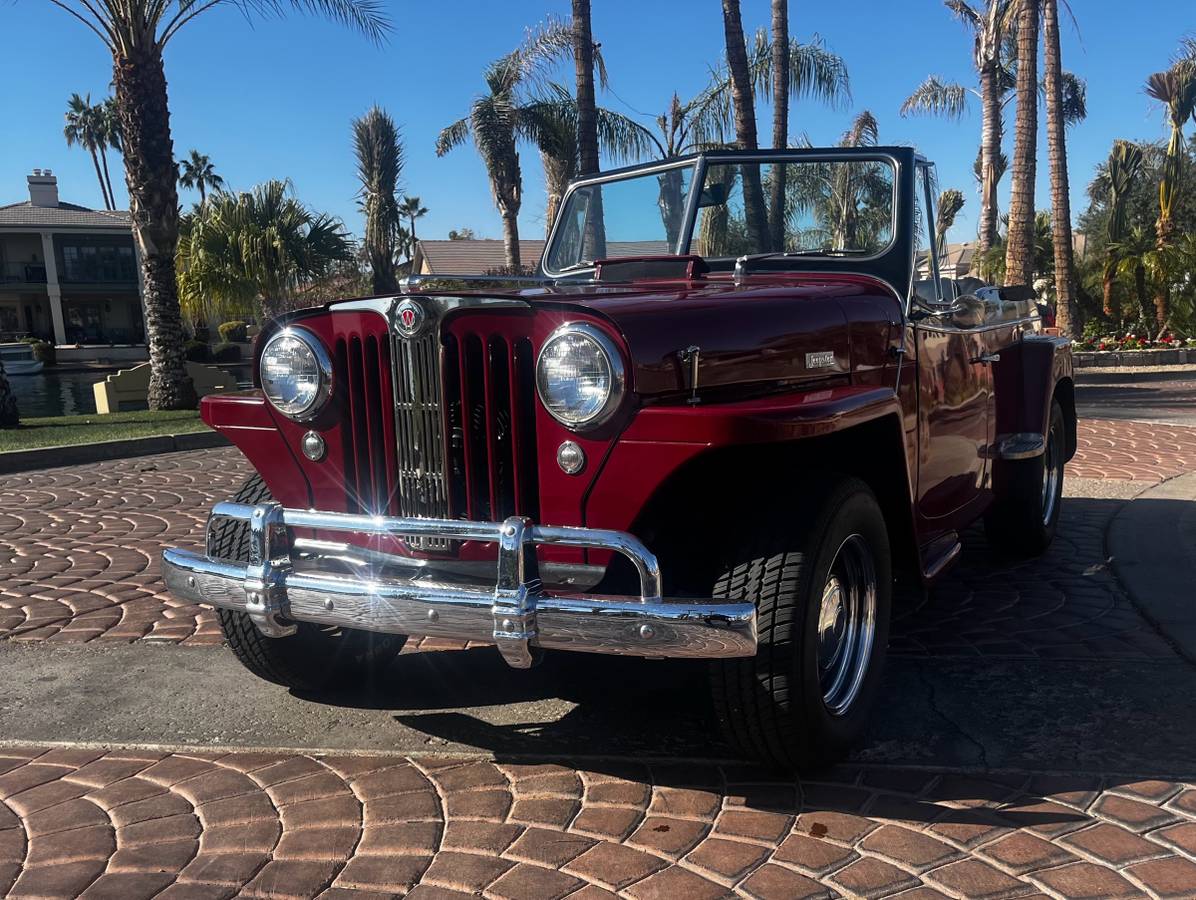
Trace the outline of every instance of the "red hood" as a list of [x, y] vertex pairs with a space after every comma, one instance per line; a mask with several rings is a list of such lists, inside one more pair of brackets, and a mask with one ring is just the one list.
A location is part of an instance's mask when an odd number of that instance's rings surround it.
[[[699, 383], [704, 390], [756, 382], [797, 382], [846, 374], [862, 366], [883, 365], [892, 326], [902, 318], [897, 299], [885, 283], [866, 275], [784, 273], [754, 275], [738, 286], [727, 276], [694, 281], [657, 281], [596, 285], [591, 283], [561, 284], [520, 290], [453, 292], [519, 298], [540, 311], [567, 321], [571, 312], [588, 312], [608, 320], [623, 336], [631, 358], [634, 390], [641, 395], [667, 394], [688, 389], [688, 368], [679, 356], [692, 346], [700, 348]], [[816, 354], [834, 354], [834, 365], [817, 365]], [[429, 289], [428, 294], [447, 293]]]

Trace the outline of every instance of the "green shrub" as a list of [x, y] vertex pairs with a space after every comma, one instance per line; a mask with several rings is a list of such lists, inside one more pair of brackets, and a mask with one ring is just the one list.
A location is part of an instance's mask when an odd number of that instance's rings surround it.
[[29, 337], [21, 339], [22, 341], [31, 345], [34, 359], [41, 361], [44, 365], [53, 366], [56, 364], [56, 349], [54, 344], [37, 338]]
[[239, 362], [241, 358], [240, 347], [233, 343], [225, 342], [214, 346], [211, 356], [214, 362], [223, 363], [232, 363]]
[[209, 362], [211, 358], [211, 350], [206, 342], [198, 340], [190, 340], [185, 343], [184, 348], [184, 356], [187, 361], [194, 362]]
[[248, 323], [241, 321], [230, 321], [222, 323], [218, 327], [218, 331], [222, 341], [226, 343], [235, 342], [245, 342], [247, 339], [247, 331]]

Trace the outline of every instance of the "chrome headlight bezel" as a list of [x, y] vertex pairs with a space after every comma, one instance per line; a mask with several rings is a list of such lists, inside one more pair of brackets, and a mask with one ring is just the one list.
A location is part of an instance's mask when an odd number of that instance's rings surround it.
[[[583, 322], [568, 322], [556, 328], [543, 343], [537, 357], [535, 372], [537, 396], [546, 412], [555, 420], [570, 430], [580, 432], [594, 429], [605, 423], [614, 415], [621, 403], [626, 389], [626, 373], [622, 355], [615, 343], [606, 332], [594, 325]], [[609, 387], [605, 401], [597, 410], [584, 417], [561, 415], [546, 396], [546, 388], [544, 376], [544, 357], [553, 344], [565, 337], [581, 337], [595, 347], [609, 372]]]
[[[317, 417], [332, 397], [334, 387], [332, 363], [322, 342], [314, 334], [300, 327], [288, 326], [271, 336], [262, 349], [258, 362], [258, 375], [263, 393], [274, 408], [295, 422], [309, 422]], [[284, 339], [297, 340], [312, 356], [318, 376], [316, 389], [307, 403], [297, 408], [286, 405], [270, 394], [264, 369], [265, 362], [273, 345]]]

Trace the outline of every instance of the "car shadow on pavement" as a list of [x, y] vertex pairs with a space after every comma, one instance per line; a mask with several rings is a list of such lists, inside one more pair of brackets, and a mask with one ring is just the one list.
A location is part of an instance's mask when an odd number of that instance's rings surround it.
[[[1104, 533], [1122, 501], [1070, 497], [1065, 500], [1058, 537], [1046, 555], [1026, 561], [1002, 558], [989, 549], [980, 528], [967, 532], [961, 562], [930, 591], [902, 588], [895, 599], [889, 661], [869, 733], [852, 760], [866, 764], [928, 766], [979, 771], [1015, 768], [1029, 772], [1122, 771], [1169, 777], [1192, 772], [1196, 725], [1177, 721], [1176, 710], [1190, 707], [1196, 674], [1134, 606], [1107, 562]], [[403, 653], [373, 690], [304, 695], [314, 702], [391, 711], [398, 723], [427, 735], [432, 743], [454, 743], [509, 757], [730, 760], [735, 754], [721, 738], [710, 707], [705, 664], [556, 652], [528, 672], [508, 669], [493, 647], [465, 651]]]

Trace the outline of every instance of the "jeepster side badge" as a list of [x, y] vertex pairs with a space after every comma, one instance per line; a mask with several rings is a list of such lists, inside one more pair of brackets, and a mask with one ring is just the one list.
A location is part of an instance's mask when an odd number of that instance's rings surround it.
[[805, 367], [809, 369], [826, 368], [835, 366], [835, 355], [833, 351], [808, 352], [805, 357]]
[[426, 317], [423, 307], [415, 300], [409, 298], [403, 300], [399, 303], [395, 312], [395, 321], [397, 329], [403, 337], [412, 338], [416, 336], [422, 327]]

